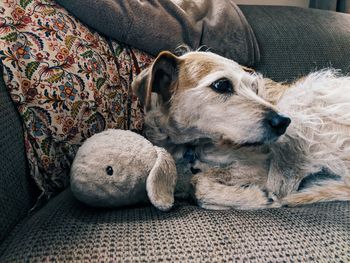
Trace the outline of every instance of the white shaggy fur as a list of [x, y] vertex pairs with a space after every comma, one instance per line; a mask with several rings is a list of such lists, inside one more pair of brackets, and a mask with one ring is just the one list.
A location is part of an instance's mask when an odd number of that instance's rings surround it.
[[[325, 70], [313, 73], [292, 84], [277, 83], [258, 74], [248, 72], [235, 62], [208, 52], [190, 52], [178, 58], [167, 51], [158, 56], [151, 68], [142, 73], [133, 84], [133, 88], [145, 105], [146, 110], [145, 127], [145, 136], [154, 143], [167, 149], [173, 156], [177, 162], [178, 171], [188, 176], [190, 168], [201, 171], [192, 177], [195, 198], [202, 207], [213, 209], [225, 209], [229, 208], [250, 209], [304, 204], [321, 201], [342, 200], [349, 200], [350, 138], [350, 77], [342, 76], [334, 70]], [[273, 135], [268, 117], [271, 112], [280, 116], [285, 115], [290, 117], [292, 121], [285, 134]], [[304, 189], [298, 189], [301, 183], [309, 174], [326, 171], [331, 175], [337, 175], [322, 181], [317, 180]], [[221, 79], [231, 82], [234, 91], [230, 93], [219, 93], [212, 89], [212, 84]], [[197, 159], [193, 162], [187, 161], [184, 155], [190, 146]]]
[[[302, 81], [296, 84], [286, 92], [277, 105], [280, 111], [287, 113], [293, 121], [288, 130], [287, 135], [281, 138], [283, 142], [288, 138], [298, 141], [312, 166], [325, 167], [336, 174], [349, 175], [350, 139], [350, 77], [341, 76], [333, 70], [326, 70], [314, 73], [308, 76]], [[314, 172], [312, 167], [308, 163], [306, 169], [311, 169], [309, 172]]]
[[[286, 195], [297, 189], [301, 180], [295, 180], [295, 178], [301, 179], [311, 173], [317, 172], [324, 168], [331, 173], [341, 176], [345, 183], [349, 179], [350, 160], [350, 77], [342, 76], [333, 70], [323, 70], [323, 71], [312, 73], [302, 80], [296, 83], [289, 89], [285, 93], [277, 105], [278, 109], [291, 117], [292, 122], [285, 135], [280, 138], [277, 142], [271, 145], [274, 162], [285, 178], [288, 173], [292, 173], [293, 180], [289, 180], [288, 191], [282, 192], [276, 188], [280, 187], [271, 181], [275, 179], [269, 175], [268, 188], [275, 192], [280, 192], [279, 195]], [[282, 166], [287, 163], [291, 163], [292, 156], [298, 156], [299, 162], [295, 164], [291, 171]], [[322, 183], [323, 187], [327, 188], [327, 183]], [[339, 199], [344, 199], [339, 194]], [[288, 157], [290, 160], [283, 160]], [[333, 200], [337, 199], [334, 195]]]

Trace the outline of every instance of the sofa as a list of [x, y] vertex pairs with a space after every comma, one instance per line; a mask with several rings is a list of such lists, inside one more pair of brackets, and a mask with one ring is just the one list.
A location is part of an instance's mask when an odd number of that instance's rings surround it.
[[[350, 262], [350, 202], [328, 202], [292, 208], [285, 207], [281, 208], [250, 211], [229, 210], [225, 211], [215, 211], [203, 210], [190, 201], [178, 201], [170, 212], [164, 213], [148, 205], [137, 206], [118, 209], [101, 209], [89, 207], [76, 200], [68, 187], [63, 191], [49, 200], [39, 208], [33, 209], [40, 192], [29, 173], [25, 152], [24, 132], [19, 115], [9, 95], [4, 80], [0, 77], [0, 208], [0, 262]], [[292, 7], [241, 5], [241, 9], [253, 30], [259, 45], [261, 58], [254, 69], [277, 81], [291, 81], [312, 71], [326, 67], [333, 67], [341, 70], [345, 75], [350, 69], [350, 15], [318, 10]]]

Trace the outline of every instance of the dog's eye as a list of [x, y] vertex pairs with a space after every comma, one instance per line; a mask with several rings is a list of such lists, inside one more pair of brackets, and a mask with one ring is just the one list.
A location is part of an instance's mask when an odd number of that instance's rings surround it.
[[114, 171], [113, 172], [113, 168], [111, 166], [107, 166], [106, 169], [107, 176], [108, 175], [112, 176]]
[[219, 79], [211, 84], [210, 87], [216, 92], [221, 94], [228, 93], [233, 93], [233, 87], [231, 82], [227, 79]]

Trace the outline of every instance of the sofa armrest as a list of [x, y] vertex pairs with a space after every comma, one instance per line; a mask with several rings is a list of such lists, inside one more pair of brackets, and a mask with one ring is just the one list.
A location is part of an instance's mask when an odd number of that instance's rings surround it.
[[0, 243], [7, 235], [18, 221], [25, 216], [33, 204], [35, 192], [35, 187], [30, 184], [25, 153], [22, 128], [20, 118], [11, 100], [2, 77], [2, 66], [0, 63], [0, 151], [0, 182], [1, 180], [0, 189]]

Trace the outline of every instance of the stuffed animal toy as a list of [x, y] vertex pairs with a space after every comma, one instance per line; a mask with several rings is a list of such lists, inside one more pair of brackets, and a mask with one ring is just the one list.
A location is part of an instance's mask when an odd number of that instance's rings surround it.
[[176, 167], [173, 158], [165, 149], [154, 146], [145, 138], [131, 131], [117, 130], [110, 129], [94, 135], [85, 141], [78, 151], [71, 168], [71, 189], [76, 198], [85, 203], [92, 206], [105, 207], [118, 207], [150, 201], [154, 206], [163, 211], [167, 211], [173, 206], [174, 200], [174, 193], [176, 181]]

